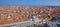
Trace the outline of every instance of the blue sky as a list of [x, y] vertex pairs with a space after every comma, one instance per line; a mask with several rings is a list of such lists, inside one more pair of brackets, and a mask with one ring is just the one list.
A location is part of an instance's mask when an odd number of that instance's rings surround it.
[[60, 0], [0, 0], [0, 6], [60, 6]]

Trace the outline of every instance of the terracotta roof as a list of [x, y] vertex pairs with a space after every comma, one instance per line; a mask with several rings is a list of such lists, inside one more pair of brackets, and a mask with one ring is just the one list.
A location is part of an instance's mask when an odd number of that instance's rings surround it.
[[[25, 21], [29, 20], [31, 15], [33, 14], [35, 16], [40, 19], [41, 17], [42, 19], [41, 15], [42, 16], [45, 18], [49, 15], [47, 14], [52, 14], [54, 16], [59, 16], [60, 18], [60, 8], [52, 7], [54, 8], [50, 7], [43, 7], [31, 6], [0, 6], [0, 22], [1, 20], [0, 25], [3, 24], [8, 24], [12, 23]], [[11, 17], [10, 18], [10, 16], [11, 16]]]

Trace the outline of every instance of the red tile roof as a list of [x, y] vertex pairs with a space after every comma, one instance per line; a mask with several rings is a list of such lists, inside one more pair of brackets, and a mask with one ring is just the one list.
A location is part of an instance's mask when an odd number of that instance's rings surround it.
[[[0, 25], [3, 24], [8, 24], [12, 23], [25, 21], [29, 20], [31, 15], [33, 14], [34, 15], [38, 18], [42, 18], [42, 17], [38, 15], [42, 15], [43, 17], [47, 17], [48, 15], [48, 14], [52, 14], [54, 16], [59, 16], [60, 18], [60, 8], [54, 8], [50, 7], [52, 8], [48, 7], [40, 7], [34, 6], [36, 7], [32, 6], [0, 6], [0, 22], [1, 20]], [[11, 18], [8, 18], [8, 16], [11, 16]], [[50, 9], [51, 9], [51, 10], [50, 11]], [[49, 12], [50, 12], [51, 13], [49, 13]]]

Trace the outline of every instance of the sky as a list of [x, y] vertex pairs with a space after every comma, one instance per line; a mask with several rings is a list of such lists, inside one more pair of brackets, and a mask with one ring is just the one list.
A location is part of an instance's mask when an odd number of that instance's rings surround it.
[[0, 6], [60, 6], [60, 0], [0, 0]]

